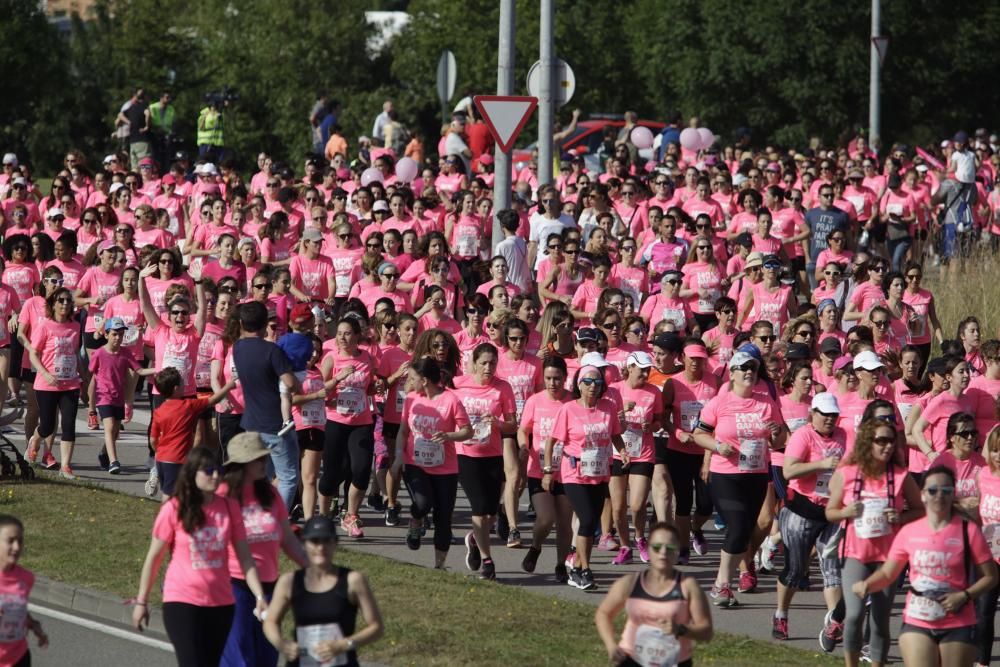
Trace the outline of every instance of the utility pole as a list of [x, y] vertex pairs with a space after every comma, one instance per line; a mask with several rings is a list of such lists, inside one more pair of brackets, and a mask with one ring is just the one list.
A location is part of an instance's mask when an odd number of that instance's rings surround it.
[[[513, 95], [514, 89], [515, 45], [515, 0], [500, 0], [497, 95]], [[494, 152], [495, 163], [494, 202], [494, 212], [511, 207], [512, 178], [512, 162], [510, 154], [503, 152], [498, 145]], [[492, 246], [494, 250], [503, 239], [503, 234], [496, 216], [494, 214], [492, 232]]]
[[554, 111], [553, 88], [553, 77], [555, 64], [554, 41], [554, 11], [553, 0], [540, 0], [540, 65], [541, 69], [540, 86], [540, 96], [538, 104], [538, 180], [539, 187], [553, 182], [553, 115]]
[[876, 152], [880, 154], [880, 83], [881, 57], [877, 46], [879, 38], [881, 38], [880, 19], [880, 0], [871, 0], [871, 7], [870, 71], [869, 130], [868, 143]]

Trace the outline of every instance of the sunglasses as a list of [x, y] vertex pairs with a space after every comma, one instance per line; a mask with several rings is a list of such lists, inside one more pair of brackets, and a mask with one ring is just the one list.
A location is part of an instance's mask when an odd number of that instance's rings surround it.
[[622, 252], [635, 252], [637, 247], [629, 245], [627, 246], [622, 246], [621, 249]]
[[259, 284], [253, 284], [253, 288], [255, 289], [259, 289], [269, 291], [273, 288], [271, 285], [267, 283], [261, 283]]
[[738, 367], [734, 370], [745, 372], [751, 372], [756, 371], [758, 365], [754, 362], [747, 362]]
[[586, 378], [581, 378], [579, 382], [584, 385], [589, 386], [595, 385], [600, 386], [604, 384], [604, 380], [599, 378], [594, 378], [588, 377]]
[[905, 276], [907, 281], [913, 281], [920, 280], [923, 276], [919, 274], [909, 274]]
[[735, 309], [729, 308], [724, 308], [726, 309], [721, 309], [717, 311], [720, 314], [724, 314], [731, 315], [736, 313]]
[[629, 329], [628, 332], [636, 336], [640, 336], [640, 337], [644, 335], [644, 330], [640, 328], [636, 328], [638, 329]]
[[486, 316], [490, 312], [486, 309], [468, 308], [467, 307], [466, 312], [469, 315], [475, 315]]
[[55, 302], [60, 304], [67, 305], [72, 305], [74, 302], [72, 297], [61, 297], [57, 299], [56, 298]]
[[170, 313], [173, 316], [189, 316], [189, 311], [185, 310], [171, 310]]
[[930, 486], [925, 489], [929, 496], [935, 497], [939, 493], [943, 496], [949, 496], [953, 495], [954, 491], [954, 487], [950, 486]]
[[877, 265], [876, 266], [872, 266], [869, 270], [873, 272], [879, 273], [883, 273], [886, 269], [886, 267], [881, 265]]
[[51, 285], [59, 286], [63, 285], [64, 281], [62, 278], [49, 278], [45, 280]]
[[696, 246], [696, 249], [702, 251], [709, 251], [713, 248], [710, 246]]
[[975, 428], [970, 430], [965, 430], [954, 433], [954, 435], [958, 436], [964, 439], [972, 439], [977, 437], [979, 432]]
[[524, 336], [508, 336], [507, 339], [510, 342], [521, 342], [525, 340], [527, 338]]
[[829, 236], [828, 241], [833, 242], [840, 242], [844, 241], [844, 237], [830, 237]]
[[755, 337], [762, 342], [766, 343], [773, 342], [777, 340], [777, 336], [772, 334], [773, 335], [763, 335]]
[[493, 330], [499, 329], [499, 325], [493, 322], [488, 322], [485, 324], [485, 328]]
[[889, 326], [889, 324], [888, 320], [877, 320], [879, 321], [872, 320], [872, 324], [877, 327], [881, 329], [881, 328], [885, 328]]
[[435, 273], [443, 274], [448, 273], [450, 267], [446, 266], [440, 266], [432, 269], [432, 272]]
[[827, 418], [835, 418], [839, 417], [839, 413], [833, 412], [835, 413], [822, 412], [824, 411], [817, 410], [817, 411], [822, 417]]
[[158, 260], [159, 265], [160, 264], [168, 264], [172, 265], [175, 263], [174, 259], [170, 258], [165, 258]]
[[447, 349], [448, 345], [447, 343], [441, 342], [435, 342], [437, 343], [432, 343], [431, 348], [434, 349]]
[[813, 331], [809, 330], [804, 330], [795, 333], [796, 337], [810, 338], [815, 335]]
[[223, 471], [223, 467], [216, 465], [210, 465], [208, 466], [200, 467], [199, 471], [209, 476], [213, 476], [217, 474], [221, 475]]
[[578, 255], [580, 251], [578, 250], [564, 250], [564, 254], [571, 255]]
[[675, 286], [680, 284], [680, 281], [675, 279], [664, 280], [663, 282], [669, 285], [673, 285]]
[[366, 247], [372, 249], [370, 248], [374, 248], [376, 249], [380, 247], [380, 243], [374, 242], [376, 243], [366, 243]]
[[746, 270], [748, 272], [758, 272], [762, 270], [762, 266], [755, 266], [753, 267], [747, 267]]
[[347, 234], [339, 234], [338, 237], [339, 238], [343, 240], [348, 240], [353, 236], [349, 233]]
[[605, 329], [615, 329], [619, 328], [620, 324], [617, 322], [611, 322], [607, 323], [604, 323], [600, 326]]
[[768, 263], [763, 265], [763, 268], [768, 270], [775, 271], [779, 270], [781, 268], [781, 264], [779, 263]]
[[382, 277], [391, 280], [396, 280], [399, 278], [399, 274], [395, 273], [385, 273], [381, 274]]
[[824, 275], [834, 277], [838, 277], [842, 276], [842, 272], [838, 271], [826, 271], [825, 270]]
[[647, 546], [655, 553], [659, 553], [664, 550], [668, 553], [676, 553], [680, 548], [676, 545], [670, 545], [663, 543], [651, 543]]

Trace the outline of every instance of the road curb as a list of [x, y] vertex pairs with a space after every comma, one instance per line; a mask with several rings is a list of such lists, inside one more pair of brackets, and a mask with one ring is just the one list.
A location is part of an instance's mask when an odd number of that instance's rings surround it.
[[[56, 581], [37, 574], [30, 601], [39, 604], [45, 604], [59, 607], [128, 627], [132, 626], [132, 606], [124, 603], [123, 599], [119, 596]], [[146, 632], [164, 640], [167, 640], [162, 614], [162, 608], [152, 604], [149, 609], [149, 625]]]

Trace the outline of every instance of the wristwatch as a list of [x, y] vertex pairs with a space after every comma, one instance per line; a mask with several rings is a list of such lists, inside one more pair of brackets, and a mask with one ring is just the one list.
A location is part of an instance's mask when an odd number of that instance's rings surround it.
[[552, 474], [553, 470], [552, 466], [545, 466], [543, 467], [542, 468], [542, 472], [545, 474]]
[[353, 652], [356, 648], [356, 644], [354, 640], [352, 639], [347, 639], [346, 642], [346, 650], [349, 652]]

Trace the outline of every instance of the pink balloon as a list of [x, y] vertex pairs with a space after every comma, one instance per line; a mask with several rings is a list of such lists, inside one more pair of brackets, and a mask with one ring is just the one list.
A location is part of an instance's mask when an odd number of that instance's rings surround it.
[[632, 129], [630, 134], [631, 142], [639, 149], [647, 149], [652, 147], [654, 138], [652, 133], [649, 128], [642, 126], [637, 126]]
[[707, 128], [698, 128], [697, 131], [700, 138], [701, 144], [700, 146], [701, 150], [706, 150], [712, 146], [715, 141], [715, 135]]
[[680, 134], [680, 142], [682, 147], [691, 151], [698, 151], [701, 147], [701, 139], [698, 130], [694, 128], [685, 128]]
[[399, 182], [410, 183], [418, 176], [419, 166], [416, 161], [409, 157], [403, 157], [396, 163], [395, 170], [396, 177]]
[[377, 168], [371, 167], [362, 172], [361, 177], [361, 185], [366, 187], [374, 182], [383, 183], [383, 178], [382, 173]]

